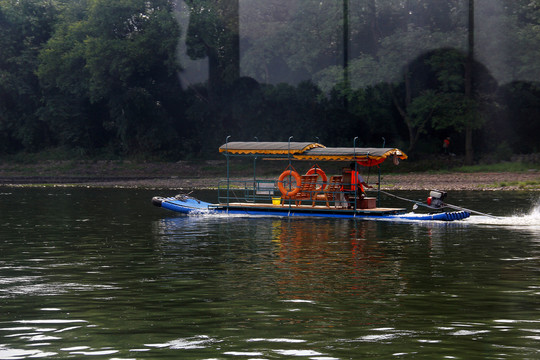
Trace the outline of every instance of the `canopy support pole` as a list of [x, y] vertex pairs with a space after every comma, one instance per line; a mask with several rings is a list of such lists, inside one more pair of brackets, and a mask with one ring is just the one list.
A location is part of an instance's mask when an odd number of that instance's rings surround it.
[[[255, 203], [257, 195], [256, 194], [258, 185], [257, 183], [256, 170], [256, 166], [257, 156], [254, 156], [253, 163], [253, 200]], [[258, 143], [258, 137], [255, 136], [254, 138]]]
[[288, 140], [288, 155], [287, 153], [288, 157], [289, 167], [291, 166], [291, 148], [290, 150], [291, 145], [291, 141], [293, 138], [293, 136], [290, 136]]
[[227, 177], [227, 212], [228, 214], [229, 204], [229, 199], [230, 181], [230, 176], [229, 159], [228, 144], [229, 138], [232, 136], [228, 135], [226, 139], [226, 157]]
[[[380, 207], [380, 202], [381, 184], [381, 172], [380, 165], [376, 165], [378, 166], [378, 181], [377, 200], [377, 207]], [[382, 148], [385, 148], [385, 138], [383, 137], [382, 136], [383, 144]]]
[[[293, 136], [290, 136], [288, 140], [288, 155], [287, 153], [288, 159], [288, 164], [289, 162], [288, 168], [291, 169], [292, 169], [291, 155], [290, 145], [293, 138]], [[288, 212], [288, 216], [291, 216], [291, 212], [292, 202], [290, 198], [289, 199], [289, 204], [288, 208], [289, 208]], [[289, 173], [289, 185], [291, 181], [291, 173]]]

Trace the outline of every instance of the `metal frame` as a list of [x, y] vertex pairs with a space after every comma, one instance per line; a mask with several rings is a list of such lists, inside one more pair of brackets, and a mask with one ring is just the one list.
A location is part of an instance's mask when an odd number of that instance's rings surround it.
[[[226, 197], [222, 200], [226, 201], [227, 207], [231, 201], [230, 161], [230, 156], [239, 157], [253, 158], [253, 182], [252, 197], [253, 201], [257, 200], [257, 190], [260, 182], [269, 183], [269, 180], [257, 180], [257, 162], [259, 155], [257, 154], [230, 154], [228, 150], [228, 146], [231, 135], [226, 136], [225, 148], [225, 152], [227, 171], [227, 177], [226, 181], [227, 187]], [[284, 154], [269, 154], [265, 155], [265, 158], [271, 158], [282, 159], [288, 161], [288, 168], [292, 168], [292, 160], [301, 161], [309, 161], [311, 160], [297, 159], [292, 159], [291, 142], [294, 137], [290, 136], [288, 140], [287, 158], [284, 158]], [[355, 164], [354, 172], [358, 173], [358, 161], [356, 153], [358, 136], [353, 138], [353, 160]], [[380, 206], [381, 180], [381, 173], [379, 165], [378, 167], [378, 176], [377, 199], [377, 207]], [[358, 187], [356, 185], [354, 193], [355, 199], [357, 199], [359, 194]], [[355, 200], [354, 203], [353, 209], [357, 211], [357, 203]], [[369, 160], [370, 153], [368, 151], [365, 158]], [[385, 140], [383, 137], [383, 149], [385, 146]], [[329, 161], [345, 161], [343, 160], [326, 160]], [[245, 185], [243, 191], [248, 190]], [[289, 200], [289, 208], [292, 202]], [[255, 137], [256, 142], [260, 141]], [[218, 188], [218, 195], [219, 193], [219, 186]]]

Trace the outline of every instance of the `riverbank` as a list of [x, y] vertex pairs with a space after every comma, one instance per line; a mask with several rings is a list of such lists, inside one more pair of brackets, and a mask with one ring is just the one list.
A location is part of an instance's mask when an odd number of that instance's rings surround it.
[[[223, 161], [188, 162], [184, 161], [172, 163], [146, 163], [123, 161], [46, 161], [34, 164], [18, 164], [14, 163], [0, 164], [0, 186], [68, 186], [146, 188], [183, 190], [215, 188], [218, 180], [225, 177]], [[540, 190], [540, 173], [537, 169], [518, 172], [475, 172], [471, 173], [453, 172], [427, 173], [419, 172], [382, 174], [381, 188], [387, 190], [427, 190], [432, 189], [455, 190]], [[231, 177], [237, 180], [249, 179], [239, 174], [249, 174], [252, 170], [248, 167], [232, 169]], [[272, 179], [277, 170], [272, 170], [257, 176], [261, 178]], [[372, 184], [377, 182], [377, 176], [372, 173], [368, 180]]]

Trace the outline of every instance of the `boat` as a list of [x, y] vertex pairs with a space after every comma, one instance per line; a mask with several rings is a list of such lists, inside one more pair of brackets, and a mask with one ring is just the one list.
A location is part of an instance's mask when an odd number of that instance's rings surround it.
[[[366, 148], [356, 147], [356, 137], [353, 147], [327, 147], [317, 142], [292, 142], [291, 138], [286, 142], [229, 142], [227, 137], [227, 142], [218, 149], [226, 158], [227, 178], [218, 182], [218, 199], [216, 203], [210, 203], [195, 198], [186, 193], [170, 197], [154, 196], [151, 202], [156, 206], [183, 214], [222, 214], [256, 216], [333, 218], [376, 220], [436, 221], [452, 221], [466, 219], [471, 213], [466, 208], [455, 211], [444, 211], [446, 193], [438, 190], [431, 191], [427, 204], [414, 203], [430, 208], [430, 213], [412, 213], [405, 208], [385, 207], [380, 205], [381, 184], [380, 164], [389, 159], [396, 165], [401, 161], [407, 159], [407, 154], [396, 148]], [[360, 167], [378, 167], [377, 197], [366, 196], [361, 185], [352, 180]], [[237, 180], [230, 177], [230, 161], [237, 157], [253, 159], [253, 178], [248, 180]], [[257, 160], [282, 160], [286, 165], [281, 175], [273, 179], [257, 179]], [[323, 169], [319, 164], [329, 162], [350, 165], [341, 167], [341, 173], [328, 177]], [[304, 168], [307, 161], [311, 166], [303, 176], [293, 165], [300, 163]]]

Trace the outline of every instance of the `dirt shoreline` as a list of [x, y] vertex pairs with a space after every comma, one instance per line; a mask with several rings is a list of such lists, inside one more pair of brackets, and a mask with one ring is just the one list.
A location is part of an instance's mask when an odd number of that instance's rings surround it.
[[[0, 162], [0, 186], [62, 186], [166, 189], [187, 190], [216, 188], [218, 181], [226, 177], [224, 171], [226, 164], [224, 160], [161, 162], [135, 162], [124, 160], [82, 161], [58, 161], [48, 160], [34, 163]], [[540, 190], [540, 170], [532, 170], [521, 172], [433, 173], [412, 172], [408, 173], [383, 173], [381, 183], [384, 190], [428, 190], [432, 189], [449, 190]], [[281, 165], [267, 162], [265, 166], [258, 167], [258, 178], [275, 180], [282, 169]], [[251, 180], [252, 177], [244, 175], [253, 173], [252, 163], [248, 162], [238, 167], [232, 167], [230, 177], [236, 180]], [[369, 183], [373, 184], [377, 182], [377, 174], [365, 175]], [[330, 169], [327, 171], [337, 171], [337, 169]]]
[[[474, 173], [456, 173], [436, 174], [424, 173], [390, 174], [382, 175], [381, 188], [385, 190], [428, 190], [432, 189], [451, 190], [481, 190], [485, 191], [516, 190], [540, 190], [540, 173], [536, 171], [519, 173], [496, 173], [492, 172]], [[96, 176], [89, 175], [79, 176], [72, 175], [38, 176], [29, 175], [7, 176], [0, 171], [0, 186], [49, 186], [82, 187], [135, 188], [188, 190], [199, 189], [214, 189], [217, 185], [217, 178], [197, 177], [187, 178], [159, 176], [153, 177], [144, 177], [137, 174], [130, 176], [108, 176], [104, 174]], [[374, 184], [377, 180], [375, 176], [368, 180]], [[234, 180], [251, 180], [248, 178], [242, 178], [234, 177]]]

